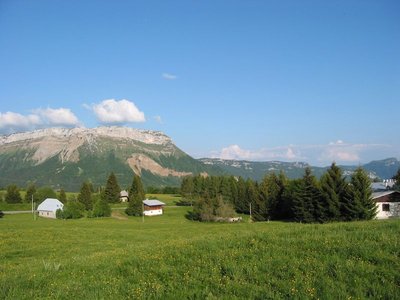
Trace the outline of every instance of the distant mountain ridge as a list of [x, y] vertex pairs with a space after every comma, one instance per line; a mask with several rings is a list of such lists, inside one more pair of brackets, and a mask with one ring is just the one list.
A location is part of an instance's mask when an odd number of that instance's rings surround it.
[[[255, 180], [260, 180], [268, 173], [283, 171], [289, 178], [298, 178], [304, 176], [304, 169], [309, 166], [315, 176], [320, 177], [326, 171], [329, 166], [325, 167], [320, 167], [312, 166], [304, 162], [290, 162], [272, 161], [260, 162], [241, 160], [227, 160], [216, 158], [201, 158], [200, 161], [205, 164], [210, 166], [219, 167], [224, 172], [236, 176], [241, 176], [245, 178], [251, 178]], [[370, 178], [375, 179], [387, 179], [392, 178], [400, 167], [400, 162], [395, 158], [389, 158], [381, 160], [373, 161], [367, 164], [361, 165], [369, 174]], [[354, 170], [359, 166], [340, 166], [346, 176], [351, 175]]]
[[18, 133], [6, 136], [0, 136], [0, 185], [3, 186], [14, 183], [24, 187], [28, 181], [34, 182], [38, 185], [49, 185], [56, 188], [63, 187], [69, 190], [78, 190], [83, 180], [90, 180], [95, 186], [104, 185], [109, 172], [114, 171], [122, 187], [126, 188], [131, 182], [133, 174], [140, 174], [146, 186], [179, 185], [181, 176], [203, 173], [213, 173], [212, 167], [205, 165], [191, 157], [178, 148], [167, 135], [159, 131], [141, 130], [130, 128], [112, 126], [114, 127], [82, 128], [67, 129], [63, 128], [51, 128], [22, 133]]
[[[116, 175], [121, 188], [127, 188], [131, 183], [133, 174], [139, 174], [146, 186], [179, 186], [183, 176], [201, 174], [205, 176], [212, 175], [230, 175], [261, 180], [267, 173], [283, 171], [290, 178], [298, 178], [303, 176], [305, 167], [310, 167], [315, 175], [319, 177], [326, 171], [326, 167], [315, 167], [303, 162], [283, 162], [277, 161], [261, 162], [217, 159], [213, 158], [194, 159], [176, 146], [170, 137], [159, 131], [141, 130], [130, 128], [113, 126], [109, 127], [67, 129], [63, 128], [51, 128], [22, 133], [17, 133], [5, 136], [0, 136], [0, 186], [4, 187], [13, 183], [21, 187], [25, 187], [29, 181], [39, 186], [48, 185], [56, 189], [62, 187], [70, 191], [77, 191], [84, 180], [89, 180], [97, 187], [104, 185], [109, 174], [113, 171]], [[389, 158], [384, 160], [374, 161], [362, 166], [368, 171], [371, 178], [378, 177], [384, 179], [391, 178], [397, 171], [400, 166], [400, 162], [395, 158]], [[342, 166], [345, 175], [350, 175], [357, 166]]]

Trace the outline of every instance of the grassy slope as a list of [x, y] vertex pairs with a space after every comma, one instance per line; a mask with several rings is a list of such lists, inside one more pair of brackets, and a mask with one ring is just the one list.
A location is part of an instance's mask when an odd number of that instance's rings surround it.
[[0, 220], [0, 299], [30, 299], [34, 298], [69, 299], [103, 298], [107, 299], [146, 298], [179, 299], [184, 298], [263, 298], [332, 298], [400, 298], [399, 220], [362, 222], [343, 224], [311, 225], [280, 223], [207, 224], [187, 221], [184, 217], [187, 208], [167, 208], [164, 216], [147, 218], [143, 224], [140, 218], [118, 219], [112, 218], [71, 220], [67, 221], [40, 219], [33, 221], [30, 215], [12, 215]]

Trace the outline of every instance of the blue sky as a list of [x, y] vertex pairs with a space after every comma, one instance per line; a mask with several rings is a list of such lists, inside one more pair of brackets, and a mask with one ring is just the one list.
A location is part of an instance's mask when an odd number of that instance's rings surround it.
[[28, 1], [0, 0], [0, 132], [4, 134], [53, 126], [80, 126], [121, 125], [163, 131], [182, 149], [195, 157], [217, 157], [254, 160], [306, 161], [318, 165], [327, 165], [333, 161], [344, 164], [357, 164], [388, 157], [400, 157], [400, 136], [398, 126], [400, 107], [400, 1], [243, 1]]

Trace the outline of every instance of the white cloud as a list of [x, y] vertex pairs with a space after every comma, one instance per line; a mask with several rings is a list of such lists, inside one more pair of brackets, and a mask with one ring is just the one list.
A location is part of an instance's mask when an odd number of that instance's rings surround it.
[[78, 126], [80, 123], [78, 119], [73, 112], [69, 109], [65, 108], [61, 108], [57, 109], [48, 108], [46, 109], [38, 109], [33, 112], [37, 114], [42, 118], [43, 122], [44, 122], [50, 125], [58, 126], [62, 125], [69, 126]]
[[251, 160], [255, 161], [272, 160], [287, 160], [291, 161], [294, 160], [298, 160], [302, 158], [300, 154], [294, 149], [290, 146], [284, 147], [268, 148], [264, 148], [257, 150], [249, 150], [243, 149], [238, 145], [231, 145], [224, 148], [220, 151], [215, 151], [210, 155], [215, 158], [229, 159], [238, 160]]
[[326, 144], [308, 145], [293, 145], [270, 148], [264, 148], [256, 150], [249, 150], [241, 148], [239, 145], [233, 145], [223, 148], [219, 151], [215, 151], [211, 152], [210, 156], [216, 158], [240, 160], [263, 161], [277, 160], [288, 161], [304, 161], [316, 165], [326, 166], [330, 164], [334, 161], [340, 164], [351, 164], [370, 161], [370, 155], [378, 150], [382, 153], [389, 147], [388, 145], [378, 144], [356, 144], [346, 143], [342, 140], [337, 141]]
[[31, 129], [41, 124], [41, 120], [39, 116], [34, 114], [26, 115], [19, 114], [19, 113], [12, 112], [0, 113], [0, 132], [10, 133], [21, 130]]
[[31, 114], [25, 115], [18, 113], [12, 112], [0, 113], [0, 132], [8, 134], [20, 131], [32, 130], [40, 128], [55, 126], [79, 126], [80, 124], [78, 118], [74, 115], [70, 109], [62, 108], [56, 109], [49, 108], [45, 109], [34, 109]]
[[167, 73], [163, 73], [162, 75], [162, 79], [163, 78], [167, 80], [174, 80], [178, 78], [176, 75], [171, 74]]
[[114, 99], [109, 99], [103, 101], [98, 104], [93, 104], [92, 109], [100, 122], [105, 123], [121, 123], [140, 122], [144, 122], [145, 118], [144, 113], [140, 111], [134, 103], [128, 100], [124, 99], [117, 101]]

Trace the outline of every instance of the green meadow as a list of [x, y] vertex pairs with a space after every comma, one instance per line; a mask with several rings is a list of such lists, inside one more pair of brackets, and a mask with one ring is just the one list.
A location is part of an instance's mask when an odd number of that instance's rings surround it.
[[166, 207], [164, 216], [142, 218], [125, 216], [122, 211], [114, 211], [111, 218], [70, 220], [55, 220], [39, 218], [35, 221], [31, 214], [7, 215], [0, 220], [0, 299], [6, 299], [225, 299], [395, 299], [400, 297], [400, 220], [377, 221], [312, 225], [279, 222], [251, 223], [246, 219], [242, 223], [232, 224], [192, 222], [186, 219], [187, 207]]

